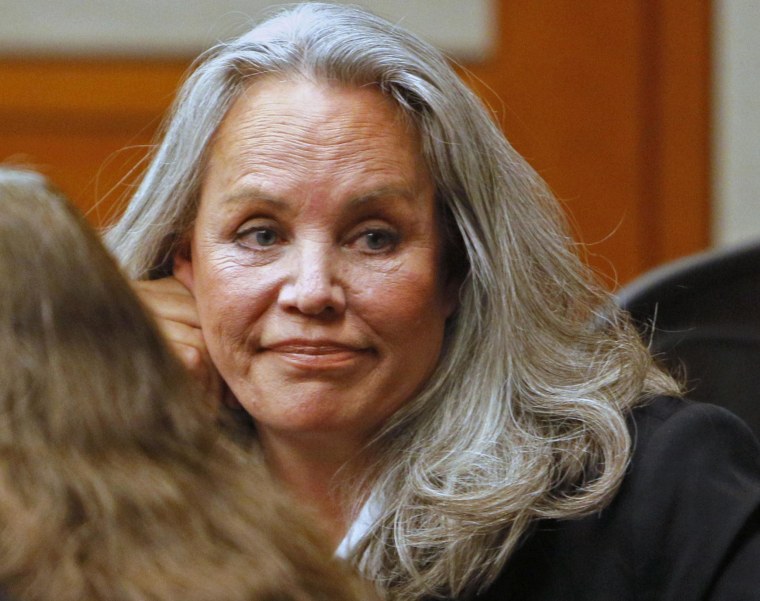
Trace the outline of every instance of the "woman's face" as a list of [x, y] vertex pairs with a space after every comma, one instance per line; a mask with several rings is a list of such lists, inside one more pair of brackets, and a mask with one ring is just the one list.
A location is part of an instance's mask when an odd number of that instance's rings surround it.
[[175, 257], [175, 275], [193, 291], [209, 353], [225, 381], [256, 422], [262, 435], [329, 434], [361, 443], [426, 383], [440, 356], [445, 321], [455, 308], [455, 292], [440, 277], [441, 242], [434, 201], [434, 187], [420, 152], [418, 137], [400, 118], [394, 105], [373, 88], [348, 88], [297, 81], [261, 80], [234, 104], [215, 138], [203, 179], [199, 211], [191, 236], [190, 253]]

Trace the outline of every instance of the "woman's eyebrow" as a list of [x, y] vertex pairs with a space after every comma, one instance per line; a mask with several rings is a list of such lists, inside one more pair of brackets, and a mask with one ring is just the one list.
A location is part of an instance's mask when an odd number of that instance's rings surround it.
[[373, 202], [379, 202], [381, 203], [396, 200], [400, 200], [405, 201], [405, 204], [412, 204], [418, 197], [420, 192], [412, 187], [404, 186], [385, 186], [380, 188], [363, 193], [351, 199], [347, 205], [347, 208], [354, 208], [363, 206]]
[[[285, 209], [289, 207], [290, 203], [278, 196], [266, 192], [257, 186], [241, 189], [222, 196], [221, 203], [222, 207], [237, 206], [254, 202], [267, 204], [280, 209]], [[419, 196], [418, 191], [408, 186], [383, 186], [383, 187], [358, 194], [347, 203], [349, 207], [360, 206], [375, 201], [380, 201], [396, 199], [412, 202]]]
[[242, 205], [255, 203], [268, 205], [279, 210], [284, 210], [289, 207], [289, 203], [277, 196], [266, 193], [259, 187], [247, 187], [222, 196], [220, 203], [223, 209], [236, 208]]

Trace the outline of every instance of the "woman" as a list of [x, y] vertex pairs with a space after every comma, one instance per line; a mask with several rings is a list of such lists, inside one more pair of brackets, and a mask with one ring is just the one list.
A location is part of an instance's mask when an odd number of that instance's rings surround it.
[[184, 368], [174, 359], [113, 262], [84, 221], [42, 177], [30, 172], [0, 168], [0, 352], [0, 588], [16, 601], [105, 601], [150, 600], [244, 601], [282, 599], [297, 601], [368, 598], [325, 552], [321, 543], [290, 511], [263, 474], [216, 426], [218, 416], [189, 382]]
[[[259, 450], [275, 479], [315, 512], [327, 535], [389, 598], [610, 599], [654, 592], [655, 598], [702, 599], [712, 586], [719, 600], [722, 572], [738, 587], [756, 586], [732, 570], [749, 556], [739, 544], [759, 545], [756, 515], [760, 494], [757, 444], [732, 416], [659, 396], [678, 393], [676, 384], [656, 367], [631, 326], [578, 261], [555, 202], [539, 178], [509, 146], [487, 112], [436, 51], [402, 29], [355, 8], [308, 2], [279, 14], [203, 57], [181, 92], [143, 182], [107, 239], [151, 307], [183, 359], [252, 416]], [[715, 452], [717, 464], [742, 477], [704, 488], [732, 509], [731, 525], [712, 513], [702, 521], [721, 543], [703, 557], [710, 566], [688, 585], [679, 576], [694, 558], [693, 547], [669, 564], [661, 561], [684, 531], [679, 519], [667, 530], [668, 516], [689, 505], [668, 474], [685, 471], [705, 483], [720, 469], [677, 460], [660, 470], [662, 438], [675, 445], [713, 428], [704, 445], [712, 452], [730, 438], [744, 448], [740, 458]], [[653, 526], [665, 529], [630, 545], [626, 532], [638, 528], [650, 484], [669, 484]], [[697, 422], [680, 437], [661, 433], [683, 423]], [[624, 478], [632, 455], [631, 431], [638, 429], [632, 473]], [[727, 550], [740, 549], [734, 564]]]

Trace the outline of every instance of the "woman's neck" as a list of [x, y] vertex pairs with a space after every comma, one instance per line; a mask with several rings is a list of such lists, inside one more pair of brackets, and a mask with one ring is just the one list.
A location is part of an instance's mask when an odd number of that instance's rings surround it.
[[267, 465], [274, 478], [279, 481], [298, 503], [316, 513], [320, 526], [336, 548], [350, 527], [350, 510], [340, 493], [352, 473], [349, 464], [354, 467], [354, 462], [361, 452], [361, 446], [354, 444], [339, 446], [333, 436], [328, 440], [321, 436], [283, 435], [259, 430], [259, 436]]

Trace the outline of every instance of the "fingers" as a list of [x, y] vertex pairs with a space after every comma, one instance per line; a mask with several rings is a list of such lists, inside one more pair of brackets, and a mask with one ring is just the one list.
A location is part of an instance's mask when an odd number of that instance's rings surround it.
[[207, 401], [214, 407], [239, 408], [238, 402], [221, 377], [209, 356], [201, 328], [195, 300], [191, 293], [180, 281], [172, 276], [157, 280], [132, 282], [132, 286], [147, 309], [153, 316], [162, 334], [169, 344], [172, 350], [191, 374], [201, 385], [206, 394]]
[[[200, 327], [179, 321], [175, 321], [171, 316], [155, 311], [151, 311], [162, 334], [169, 342], [172, 347], [189, 347], [186, 351], [181, 348], [174, 348], [175, 352], [182, 358], [187, 357], [188, 361], [186, 364], [188, 368], [192, 370], [199, 357], [205, 355], [207, 352], [205, 341]], [[189, 352], [191, 348], [196, 351], [195, 355]]]
[[172, 276], [158, 280], [132, 282], [132, 284], [140, 299], [154, 318], [162, 334], [176, 355], [195, 378], [201, 383], [209, 398], [216, 405], [220, 404], [224, 388], [221, 378], [209, 356], [201, 328], [195, 301], [190, 291]]
[[170, 343], [174, 352], [189, 371], [202, 382], [206, 380], [208, 375], [207, 373], [210, 368], [210, 361], [206, 353], [196, 346], [189, 345], [171, 340]]
[[161, 332], [187, 366], [192, 371], [198, 367], [199, 362], [205, 361], [206, 349], [195, 301], [192, 295], [179, 281], [172, 277], [157, 280], [132, 282], [134, 288], [142, 302], [153, 316]]
[[214, 407], [219, 407], [224, 401], [224, 397], [226, 386], [207, 353], [203, 352], [196, 347], [186, 345], [179, 343], [174, 343], [173, 346], [174, 351], [191, 374], [200, 384], [205, 393], [206, 400]]
[[139, 297], [156, 319], [182, 323], [188, 326], [200, 329], [200, 325], [195, 301], [190, 291], [186, 288], [174, 277], [167, 277], [157, 280], [135, 281], [131, 284]]

